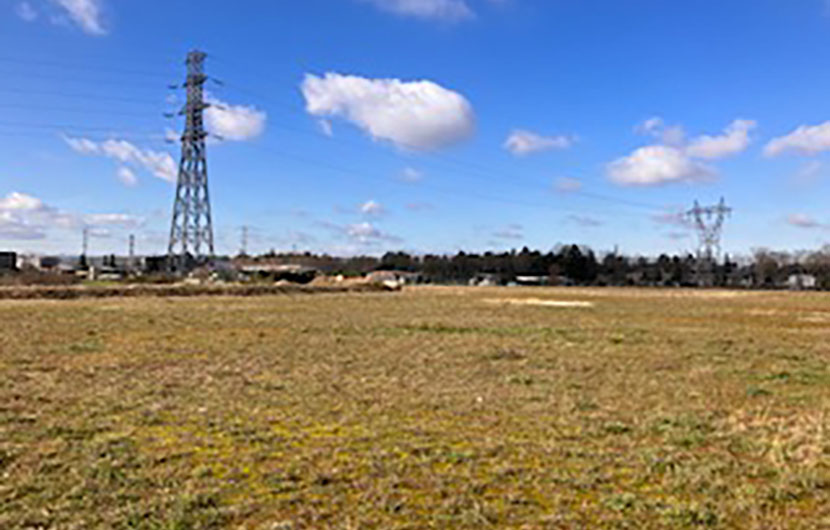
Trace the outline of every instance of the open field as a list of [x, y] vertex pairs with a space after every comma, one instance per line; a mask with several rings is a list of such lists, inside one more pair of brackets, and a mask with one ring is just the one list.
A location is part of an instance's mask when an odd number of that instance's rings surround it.
[[402, 292], [297, 296], [0, 301], [0, 528], [286, 529], [313, 528], [830, 528], [830, 295], [819, 294], [590, 289], [418, 288]]

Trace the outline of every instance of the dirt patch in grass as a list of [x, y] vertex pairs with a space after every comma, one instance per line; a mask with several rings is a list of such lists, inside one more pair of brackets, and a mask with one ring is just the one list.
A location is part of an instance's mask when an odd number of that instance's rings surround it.
[[587, 301], [565, 300], [548, 300], [536, 298], [489, 298], [484, 300], [487, 303], [501, 305], [530, 306], [534, 306], [560, 308], [589, 308], [594, 307], [594, 302]]

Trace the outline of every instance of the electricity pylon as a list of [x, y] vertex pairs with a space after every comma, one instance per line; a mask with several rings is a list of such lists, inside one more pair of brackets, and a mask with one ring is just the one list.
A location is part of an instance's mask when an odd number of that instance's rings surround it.
[[727, 216], [732, 212], [731, 208], [727, 207], [723, 197], [716, 206], [701, 207], [697, 201], [695, 201], [694, 207], [686, 213], [687, 218], [697, 231], [699, 241], [698, 254], [698, 258], [702, 260], [712, 261], [718, 258], [720, 254], [721, 248], [720, 244], [724, 222]]
[[720, 243], [725, 219], [731, 213], [732, 209], [726, 206], [725, 200], [721, 198], [720, 202], [715, 206], [701, 207], [696, 200], [694, 207], [686, 213], [687, 220], [693, 225], [697, 232], [699, 242], [696, 265], [697, 282], [699, 286], [714, 286], [716, 262], [720, 255], [721, 247]]
[[184, 85], [187, 95], [186, 104], [179, 114], [185, 116], [185, 128], [181, 138], [181, 157], [179, 167], [175, 200], [173, 210], [168, 251], [169, 265], [173, 271], [186, 271], [192, 264], [203, 263], [214, 256], [214, 243], [211, 210], [209, 198], [206, 156], [206, 141], [207, 133], [204, 128], [203, 112], [209, 105], [204, 100], [204, 84], [207, 79], [204, 70], [205, 53], [194, 49], [187, 56], [187, 77]]

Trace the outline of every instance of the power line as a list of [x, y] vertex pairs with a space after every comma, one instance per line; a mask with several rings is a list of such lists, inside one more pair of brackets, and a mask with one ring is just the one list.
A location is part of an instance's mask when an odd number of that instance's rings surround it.
[[[113, 115], [130, 117], [153, 118], [152, 113], [142, 112], [128, 112], [98, 108], [61, 107], [15, 104], [0, 104], [0, 109], [21, 110], [34, 110], [54, 112], [80, 113], [85, 114], [94, 114]], [[163, 116], [159, 113], [158, 118]]]
[[[113, 131], [113, 127], [90, 126], [66, 124], [40, 123], [12, 122], [6, 122], [0, 121], [0, 126], [6, 127], [44, 129], [58, 130], [62, 131], [67, 130], [109, 131]], [[155, 131], [148, 131], [147, 134], [162, 134]], [[144, 134], [142, 131], [138, 134]], [[134, 133], [138, 131], [130, 131]]]
[[165, 78], [170, 78], [171, 74], [154, 71], [146, 71], [126, 69], [118, 67], [98, 67], [94, 65], [73, 63], [50, 60], [23, 59], [4, 56], [0, 56], [0, 63], [4, 63], [26, 65], [47, 66], [62, 69], [92, 71], [96, 71], [121, 74]]
[[[461, 197], [472, 197], [488, 202], [549, 210], [554, 210], [561, 213], [576, 214], [586, 214], [584, 210], [575, 211], [559, 209], [552, 205], [523, 200], [509, 199], [502, 196], [495, 196], [484, 194], [474, 190], [459, 190], [426, 183], [422, 183], [418, 186], [434, 191], [438, 193], [456, 198]], [[244, 144], [248, 147], [265, 151], [280, 157], [323, 168], [348, 175], [369, 178], [374, 181], [389, 184], [394, 183], [387, 178], [370, 174], [365, 171], [349, 168], [321, 160], [317, 158], [311, 158], [282, 151], [261, 144]], [[617, 215], [629, 215], [642, 217], [638, 214], [617, 211]]]
[[54, 91], [31, 90], [27, 89], [0, 88], [0, 93], [20, 94], [31, 95], [45, 95], [50, 96], [72, 98], [96, 100], [96, 101], [103, 100], [116, 101], [130, 103], [137, 103], [157, 105], [164, 101], [154, 100], [149, 100], [134, 98], [126, 98], [99, 94], [77, 93]]
[[82, 83], [98, 85], [112, 85], [122, 87], [154, 89], [160, 89], [165, 83], [141, 84], [125, 80], [97, 79], [89, 79], [73, 77], [68, 78], [64, 76], [50, 75], [45, 75], [40, 73], [18, 72], [2, 72], [2, 78], [19, 78], [38, 79], [50, 81], [59, 81], [62, 83]]

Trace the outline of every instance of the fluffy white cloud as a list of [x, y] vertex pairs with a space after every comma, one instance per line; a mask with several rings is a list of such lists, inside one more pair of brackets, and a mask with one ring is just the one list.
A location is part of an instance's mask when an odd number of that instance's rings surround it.
[[345, 227], [345, 234], [353, 241], [365, 245], [375, 244], [383, 241], [392, 242], [400, 242], [400, 238], [387, 234], [369, 222], [360, 222], [362, 223], [351, 224]]
[[557, 149], [566, 149], [572, 146], [574, 139], [571, 137], [561, 135], [557, 136], [543, 136], [533, 132], [524, 130], [514, 130], [508, 137], [505, 142], [503, 147], [516, 156], [521, 156], [542, 151]]
[[662, 184], [672, 182], [691, 182], [708, 180], [716, 176], [716, 170], [700, 162], [700, 160], [714, 160], [737, 154], [744, 151], [750, 143], [749, 132], [757, 126], [755, 121], [738, 119], [727, 126], [721, 135], [715, 136], [703, 135], [686, 142], [684, 129], [680, 126], [666, 127], [662, 118], [653, 117], [635, 127], [635, 132], [656, 136], [663, 144], [643, 147], [636, 150], [630, 155], [619, 159], [607, 165], [607, 172], [611, 179], [619, 184], [645, 186]]
[[29, 195], [17, 192], [11, 192], [4, 198], [0, 198], [0, 211], [42, 211], [46, 209], [46, 207], [40, 199]]
[[121, 166], [117, 169], [116, 174], [118, 180], [128, 187], [133, 187], [137, 185], [138, 180], [134, 172], [129, 168], [125, 166]]
[[0, 239], [36, 240], [45, 238], [50, 230], [78, 230], [85, 225], [96, 230], [95, 234], [109, 234], [111, 229], [131, 229], [143, 226], [144, 219], [127, 214], [119, 213], [103, 213], [84, 215], [64, 211], [45, 203], [39, 198], [21, 192], [12, 192], [0, 198]]
[[[170, 182], [176, 182], [178, 173], [178, 166], [172, 156], [167, 152], [142, 149], [125, 140], [110, 139], [103, 142], [96, 142], [89, 139], [64, 136], [66, 143], [76, 152], [86, 155], [95, 155], [107, 157], [116, 160], [122, 164], [133, 164], [144, 168], [158, 178]], [[123, 181], [123, 175], [118, 174], [119, 179]]]
[[825, 151], [830, 150], [830, 121], [818, 125], [810, 126], [802, 125], [790, 134], [771, 140], [765, 147], [764, 154], [769, 157], [772, 157], [787, 153], [791, 153], [803, 155], [813, 155]]
[[205, 124], [208, 131], [225, 140], [238, 141], [250, 140], [261, 135], [265, 128], [267, 117], [266, 113], [251, 106], [237, 105], [228, 104], [208, 95], [206, 99], [211, 106], [205, 110]]
[[81, 28], [85, 32], [92, 35], [105, 35], [107, 32], [102, 23], [101, 18], [102, 11], [101, 6], [101, 0], [52, 0], [65, 11], [71, 21]]
[[46, 205], [42, 200], [27, 194], [16, 192], [12, 192], [0, 199], [0, 238], [7, 239], [30, 240], [42, 239], [46, 237], [46, 230], [52, 227], [67, 228], [75, 225], [75, 220], [73, 216], [63, 213], [52, 207]]
[[681, 125], [667, 126], [661, 117], [656, 116], [645, 120], [634, 128], [636, 133], [657, 138], [665, 145], [674, 146], [680, 146], [685, 143], [686, 135], [685, 130]]
[[801, 228], [819, 228], [823, 225], [808, 215], [799, 213], [794, 214], [790, 214], [787, 218], [787, 223], [793, 226]]
[[474, 112], [469, 102], [460, 94], [430, 81], [407, 82], [395, 79], [371, 79], [355, 76], [328, 73], [322, 77], [307, 75], [301, 86], [308, 112], [315, 117], [339, 117], [349, 121], [366, 131], [375, 139], [389, 141], [401, 148], [412, 150], [434, 150], [460, 142], [473, 134], [475, 123]]
[[577, 179], [566, 177], [562, 177], [557, 179], [554, 183], [554, 189], [559, 192], [565, 193], [576, 192], [582, 190], [582, 183]]
[[749, 132], [757, 126], [756, 121], [739, 119], [734, 121], [725, 129], [723, 135], [713, 136], [704, 135], [692, 140], [686, 149], [686, 153], [691, 157], [705, 159], [718, 159], [733, 155], [744, 151], [750, 144]]
[[28, 1], [23, 1], [16, 5], [15, 12], [18, 16], [18, 17], [27, 22], [32, 22], [38, 18], [39, 14]]
[[461, 20], [471, 18], [474, 16], [472, 11], [464, 0], [362, 0], [372, 4], [383, 10], [400, 15], [426, 19], [435, 19], [451, 21]]
[[359, 209], [362, 214], [366, 215], [375, 216], [383, 214], [385, 210], [383, 206], [379, 203], [373, 200], [370, 200], [360, 205]]
[[690, 182], [706, 180], [714, 176], [714, 171], [710, 168], [691, 159], [680, 149], [673, 147], [657, 145], [639, 148], [630, 155], [619, 159], [608, 165], [607, 169], [609, 175], [613, 181], [621, 185], [644, 186], [675, 182]]

